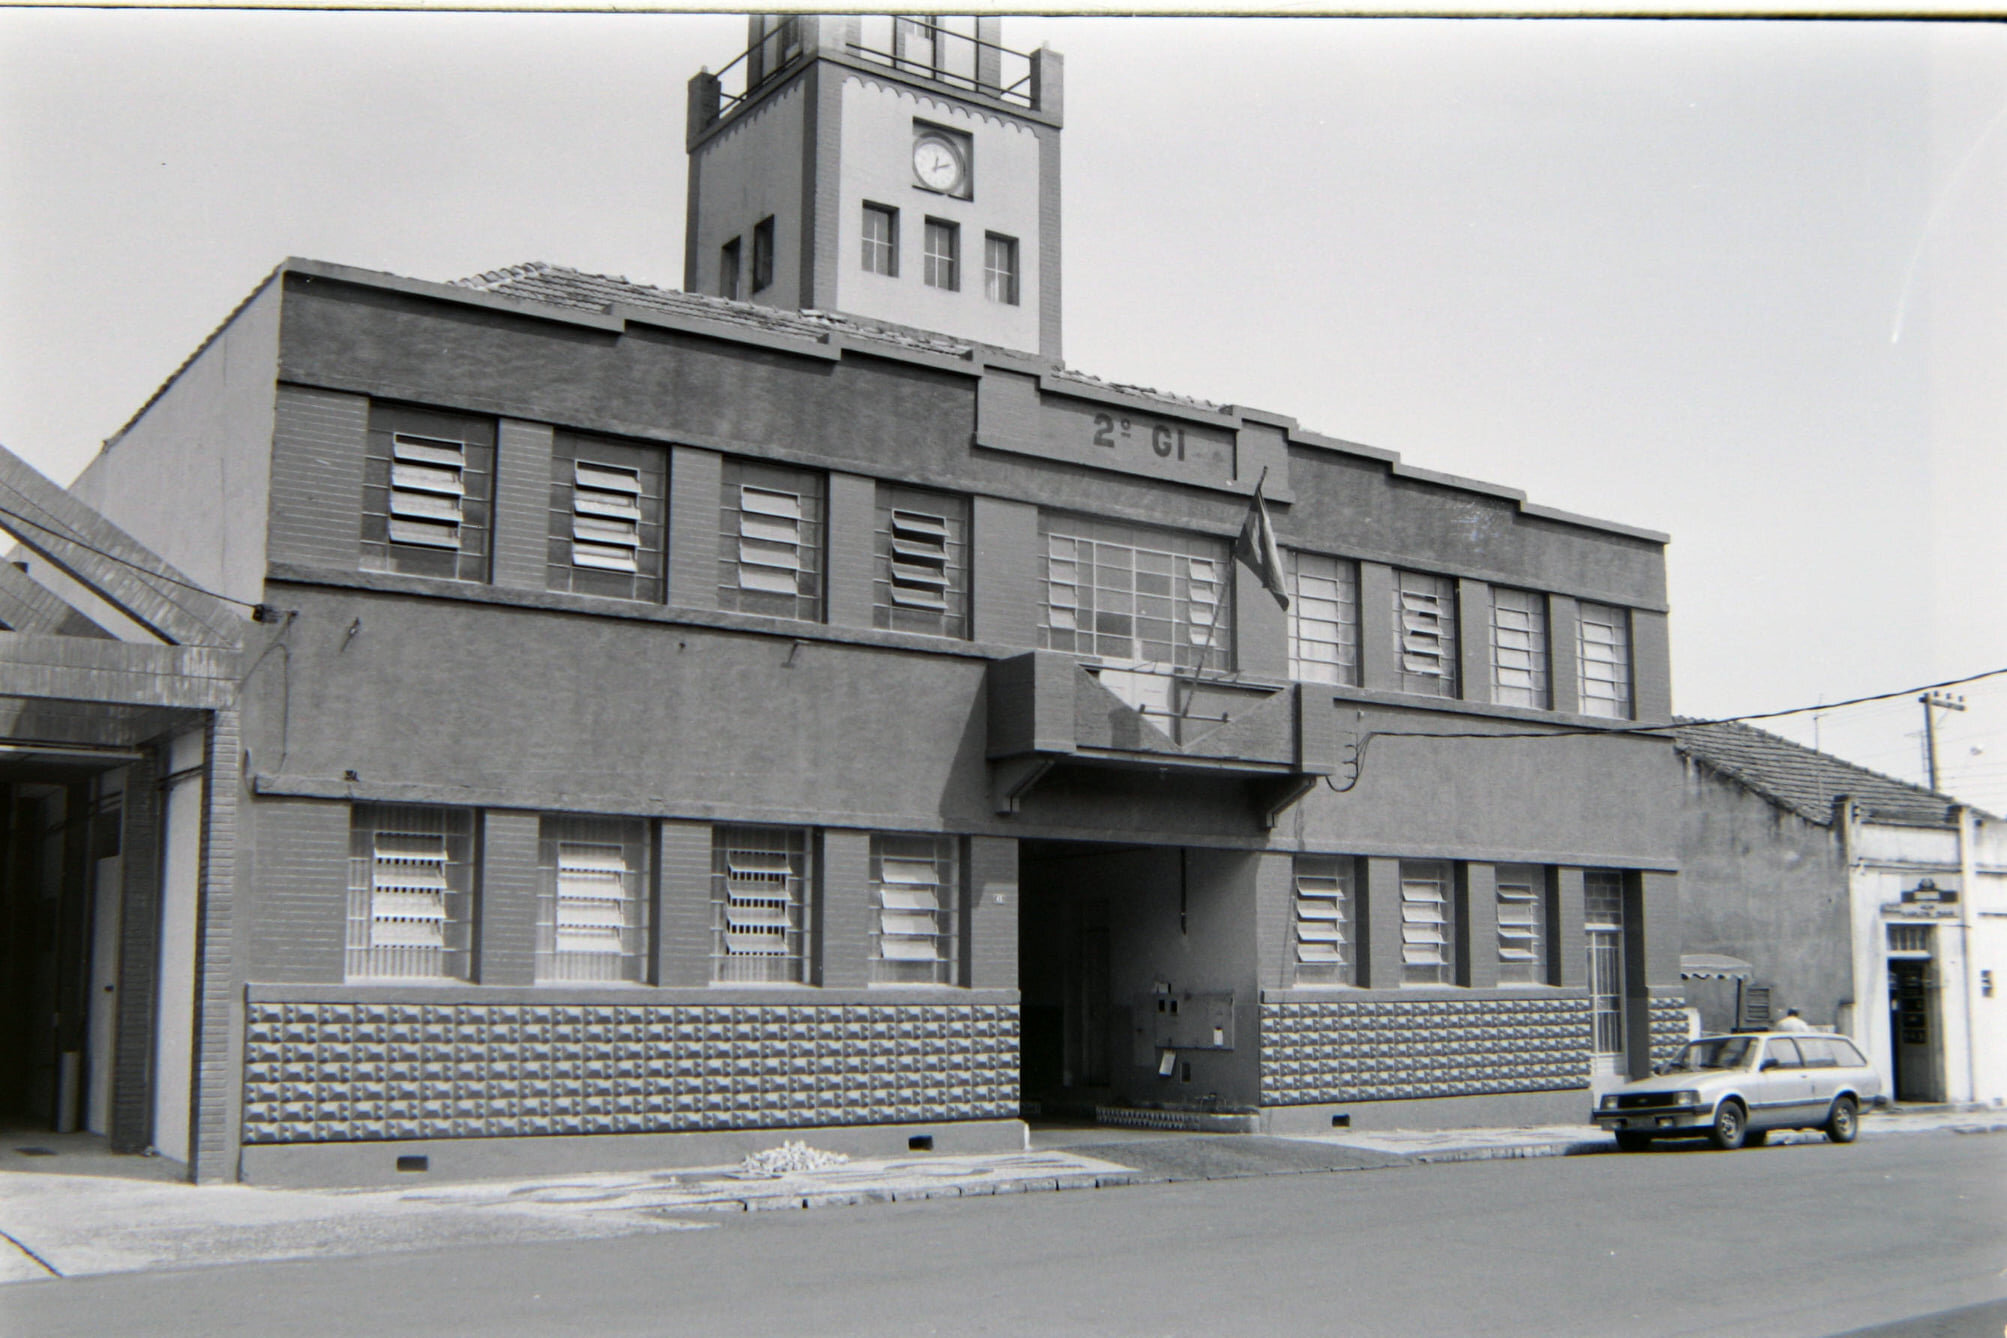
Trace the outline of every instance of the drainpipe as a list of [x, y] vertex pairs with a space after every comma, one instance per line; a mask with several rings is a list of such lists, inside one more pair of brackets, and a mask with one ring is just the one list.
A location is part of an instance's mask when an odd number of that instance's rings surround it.
[[1979, 1098], [1976, 1080], [1977, 1039], [1974, 1032], [1973, 895], [1976, 887], [1975, 818], [1969, 805], [1953, 805], [1951, 813], [1957, 828], [1960, 883], [1958, 902], [1963, 978], [1960, 983], [1964, 1009], [1967, 1080], [1967, 1102], [1977, 1102]]

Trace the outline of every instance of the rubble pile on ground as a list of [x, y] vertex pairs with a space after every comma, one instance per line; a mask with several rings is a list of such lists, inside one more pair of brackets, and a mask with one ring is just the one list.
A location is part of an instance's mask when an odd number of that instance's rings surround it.
[[776, 1178], [788, 1174], [822, 1169], [847, 1163], [848, 1155], [819, 1150], [799, 1141], [788, 1141], [777, 1147], [747, 1156], [737, 1170], [741, 1176]]

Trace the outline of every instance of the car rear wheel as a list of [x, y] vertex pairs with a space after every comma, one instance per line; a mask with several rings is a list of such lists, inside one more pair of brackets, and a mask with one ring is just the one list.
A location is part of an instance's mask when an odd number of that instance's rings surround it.
[[1837, 1144], [1852, 1143], [1858, 1135], [1858, 1109], [1853, 1097], [1842, 1097], [1835, 1101], [1825, 1126], [1825, 1131], [1830, 1141]]
[[1742, 1146], [1747, 1135], [1746, 1114], [1742, 1106], [1734, 1100], [1726, 1100], [1719, 1105], [1709, 1131], [1709, 1138], [1714, 1147], [1721, 1150], [1734, 1150]]
[[1636, 1152], [1648, 1150], [1652, 1141], [1650, 1134], [1637, 1132], [1617, 1131], [1615, 1137], [1619, 1150], [1626, 1152]]

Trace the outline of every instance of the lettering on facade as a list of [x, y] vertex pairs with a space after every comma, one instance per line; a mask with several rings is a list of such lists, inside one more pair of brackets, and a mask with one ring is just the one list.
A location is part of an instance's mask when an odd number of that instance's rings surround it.
[[1232, 487], [1236, 479], [1236, 433], [1229, 427], [1206, 424], [1109, 405], [1048, 395], [1040, 398], [1038, 453], [1071, 462], [1203, 486]]

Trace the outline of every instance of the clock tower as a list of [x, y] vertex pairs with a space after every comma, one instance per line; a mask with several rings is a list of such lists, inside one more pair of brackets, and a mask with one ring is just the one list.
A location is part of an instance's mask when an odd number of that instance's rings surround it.
[[1059, 358], [1061, 59], [1048, 48], [1021, 54], [1000, 45], [998, 18], [943, 16], [757, 15], [750, 18], [750, 47], [719, 74], [700, 73], [690, 81], [687, 137], [689, 172], [684, 288], [787, 309], [817, 308]]

